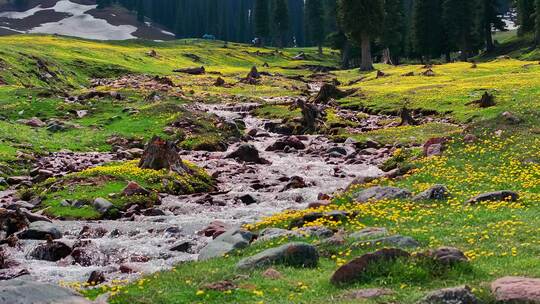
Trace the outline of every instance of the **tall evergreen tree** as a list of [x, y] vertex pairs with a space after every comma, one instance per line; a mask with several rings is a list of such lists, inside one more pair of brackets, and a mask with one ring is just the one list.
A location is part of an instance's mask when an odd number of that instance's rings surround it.
[[383, 28], [383, 32], [381, 36], [381, 42], [387, 54], [387, 58], [390, 62], [387, 63], [399, 64], [399, 58], [403, 53], [406, 30], [405, 11], [404, 13], [405, 6], [403, 0], [385, 0], [385, 15]]
[[540, 0], [535, 0], [535, 41], [536, 45], [540, 45]]
[[255, 3], [255, 33], [261, 40], [262, 44], [264, 44], [265, 39], [269, 37], [270, 35], [269, 12], [269, 4], [268, 0], [256, 0]]
[[489, 51], [493, 50], [494, 47], [492, 33], [493, 29], [499, 30], [501, 31], [505, 30], [506, 26], [502, 19], [500, 12], [499, 14], [500, 8], [499, 9], [500, 2], [497, 0], [480, 0], [479, 11], [479, 19], [478, 26], [480, 27], [479, 32], [483, 38], [486, 50]]
[[516, 5], [518, 16], [518, 23], [519, 25], [518, 34], [521, 35], [534, 30], [534, 20], [533, 15], [535, 10], [535, 6], [534, 1], [536, 0], [516, 0]]
[[468, 0], [444, 0], [443, 5], [443, 13], [442, 18], [445, 29], [449, 39], [448, 41], [450, 50], [459, 50], [461, 53], [461, 59], [464, 60], [468, 59], [472, 54], [474, 50], [478, 35], [475, 31], [475, 12], [477, 12], [477, 8], [474, 1]]
[[143, 0], [137, 0], [136, 7], [137, 16], [137, 20], [140, 22], [144, 22], [145, 14], [144, 9], [144, 5]]
[[287, 39], [290, 28], [289, 19], [289, 12], [288, 5], [286, 0], [276, 0], [273, 9], [273, 21], [275, 25], [275, 28], [277, 32], [278, 40], [278, 46], [281, 47], [286, 46], [288, 42]]
[[322, 3], [322, 0], [306, 0], [305, 5], [306, 25], [306, 32], [308, 36], [310, 42], [318, 46], [319, 54], [322, 54], [323, 52], [322, 46], [325, 38], [324, 25], [324, 15]]
[[441, 20], [442, 10], [441, 2], [438, 0], [415, 0], [413, 8], [412, 33], [412, 38], [414, 50], [422, 59], [426, 58], [428, 59], [440, 56], [443, 51], [443, 37], [444, 33]]
[[361, 71], [369, 71], [374, 69], [373, 64], [373, 60], [371, 52], [371, 40], [376, 38], [380, 34], [384, 21], [384, 0], [339, 0], [338, 5], [338, 14], [341, 26], [349, 38], [357, 43], [361, 46]]

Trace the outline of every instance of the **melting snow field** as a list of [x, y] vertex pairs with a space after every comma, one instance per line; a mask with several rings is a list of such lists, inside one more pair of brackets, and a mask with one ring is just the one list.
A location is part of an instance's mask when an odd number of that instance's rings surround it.
[[25, 32], [36, 33], [57, 34], [69, 36], [75, 36], [88, 39], [107, 40], [120, 40], [135, 39], [136, 37], [132, 35], [138, 28], [130, 25], [123, 25], [117, 26], [109, 24], [106, 20], [98, 19], [87, 13], [89, 11], [95, 9], [98, 5], [85, 5], [74, 3], [68, 0], [62, 0], [57, 2], [55, 6], [51, 8], [42, 8], [41, 5], [24, 12], [8, 12], [0, 13], [0, 17], [15, 19], [23, 19], [31, 16], [40, 11], [49, 10], [53, 10], [59, 13], [69, 13], [71, 16], [57, 22], [51, 22], [42, 24]]

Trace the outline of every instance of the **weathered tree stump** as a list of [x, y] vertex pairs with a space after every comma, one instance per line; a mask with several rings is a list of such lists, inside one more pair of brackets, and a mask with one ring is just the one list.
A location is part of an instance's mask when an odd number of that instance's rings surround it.
[[181, 174], [186, 173], [190, 173], [191, 171], [183, 162], [179, 154], [179, 151], [176, 143], [164, 140], [157, 136], [154, 136], [146, 146], [143, 154], [139, 163], [139, 167], [143, 169], [148, 169], [159, 170], [166, 169]]
[[206, 73], [205, 67], [203, 66], [199, 67], [189, 68], [177, 69], [172, 72], [185, 73], [183, 74], [197, 75], [201, 75]]
[[253, 66], [252, 68], [246, 77], [246, 78], [250, 78], [259, 79], [261, 78], [261, 74], [258, 71], [256, 66]]
[[475, 104], [482, 108], [486, 108], [491, 107], [496, 105], [495, 101], [495, 97], [491, 94], [487, 92], [486, 92], [482, 95], [481, 99], [471, 102]]
[[433, 77], [435, 76], [435, 72], [430, 68], [420, 74], [423, 76], [429, 77]]
[[405, 107], [400, 111], [400, 115], [401, 121], [399, 125], [400, 126], [404, 126], [409, 125], [411, 126], [418, 125], [418, 123], [413, 117], [411, 111], [407, 108]]
[[219, 77], [218, 77], [214, 83], [214, 86], [221, 87], [225, 85], [225, 80], [223, 78]]
[[352, 89], [345, 91], [343, 91], [336, 87], [335, 85], [331, 84], [324, 84], [321, 88], [317, 95], [313, 100], [313, 102], [318, 103], [326, 103], [332, 99], [339, 99], [344, 98], [353, 94], [357, 91], [356, 89]]
[[301, 109], [302, 117], [302, 121], [303, 133], [313, 133], [318, 129], [319, 125], [324, 124], [326, 117], [326, 113], [324, 107], [313, 103], [308, 103], [300, 99], [295, 102], [293, 107], [297, 107]]

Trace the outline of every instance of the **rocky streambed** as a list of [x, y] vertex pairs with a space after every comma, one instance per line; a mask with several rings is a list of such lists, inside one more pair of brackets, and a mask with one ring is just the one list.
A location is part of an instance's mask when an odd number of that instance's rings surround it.
[[[251, 115], [250, 111], [259, 105], [253, 104], [217, 105], [194, 104], [195, 108], [213, 113], [229, 121], [243, 122], [248, 131], [241, 142], [231, 146], [227, 152], [184, 151], [182, 157], [203, 167], [217, 179], [219, 189], [214, 193], [181, 196], [163, 195], [162, 202], [153, 216], [138, 215], [128, 219], [95, 221], [52, 221], [51, 225], [63, 236], [57, 240], [75, 249], [70, 255], [53, 263], [36, 258], [36, 253], [46, 241], [23, 239], [14, 247], [4, 246], [5, 255], [10, 259], [9, 273], [28, 273], [37, 280], [56, 283], [63, 282], [87, 281], [94, 271], [102, 272], [107, 280], [118, 279], [134, 279], [143, 274], [169, 268], [180, 262], [197, 259], [199, 250], [213, 238], [203, 230], [210, 225], [231, 227], [254, 221], [286, 209], [305, 208], [308, 204], [345, 187], [357, 176], [379, 176], [383, 173], [375, 165], [391, 154], [391, 147], [371, 148], [366, 151], [359, 150], [352, 142], [337, 144], [322, 136], [285, 136], [267, 131], [268, 122]], [[114, 158], [111, 154], [81, 154], [62, 152], [37, 161], [48, 166], [50, 170], [47, 174], [63, 174], [108, 162]], [[16, 203], [12, 190], [0, 192], [0, 206], [7, 207]], [[256, 162], [242, 162], [243, 157], [254, 157], [250, 153], [258, 153]]]

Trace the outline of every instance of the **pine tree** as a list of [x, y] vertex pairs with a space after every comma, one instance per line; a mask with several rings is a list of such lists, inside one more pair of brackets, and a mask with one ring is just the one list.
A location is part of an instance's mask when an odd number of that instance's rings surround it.
[[264, 46], [264, 40], [270, 35], [269, 12], [269, 5], [268, 0], [256, 0], [255, 5], [255, 33], [261, 40], [261, 42]]
[[145, 14], [144, 9], [144, 5], [143, 0], [137, 0], [136, 8], [137, 16], [137, 20], [140, 22], [144, 22]]
[[306, 0], [305, 6], [306, 24], [306, 32], [311, 43], [317, 45], [319, 50], [319, 54], [323, 53], [322, 47], [324, 40], [325, 36], [324, 27], [324, 15], [322, 3], [322, 0]]
[[494, 47], [492, 35], [492, 29], [502, 30], [501, 31], [505, 30], [505, 24], [502, 19], [502, 17], [499, 13], [499, 8], [500, 2], [497, 0], [480, 0], [479, 15], [479, 31], [483, 38], [486, 50], [489, 51], [493, 50]]
[[442, 10], [441, 4], [439, 0], [415, 0], [413, 8], [412, 33], [412, 39], [414, 51], [423, 59], [427, 56], [427, 59], [440, 56], [443, 51], [443, 47], [442, 38], [444, 37], [444, 33], [441, 20]]
[[371, 53], [371, 40], [377, 38], [384, 23], [384, 0], [339, 0], [338, 5], [338, 14], [341, 26], [349, 38], [360, 45], [362, 53], [361, 58], [361, 71], [369, 71], [374, 69], [373, 65], [373, 61]]
[[403, 0], [385, 0], [385, 15], [383, 28], [383, 32], [381, 36], [381, 42], [387, 53], [387, 56], [390, 62], [387, 63], [399, 64], [399, 56], [403, 55], [406, 25], [404, 8], [405, 8]]
[[273, 21], [275, 25], [277, 31], [279, 48], [287, 45], [287, 37], [290, 29], [289, 16], [289, 12], [288, 5], [286, 0], [275, 0], [273, 11]]
[[474, 51], [478, 36], [475, 30], [475, 17], [474, 12], [477, 11], [475, 5], [474, 1], [466, 0], [444, 0], [443, 5], [443, 13], [442, 18], [445, 29], [449, 39], [448, 41], [450, 50], [459, 50], [461, 53], [461, 59], [464, 60], [468, 59]]
[[534, 30], [534, 19], [533, 17], [535, 4], [534, 3], [535, 0], [516, 0], [516, 6], [518, 14], [518, 22], [520, 26], [518, 30], [518, 34], [521, 35], [530, 32]]
[[536, 45], [540, 45], [540, 0], [535, 0], [535, 41]]

